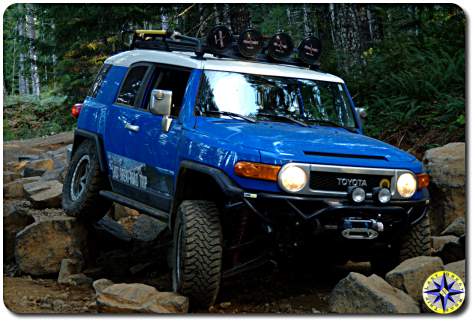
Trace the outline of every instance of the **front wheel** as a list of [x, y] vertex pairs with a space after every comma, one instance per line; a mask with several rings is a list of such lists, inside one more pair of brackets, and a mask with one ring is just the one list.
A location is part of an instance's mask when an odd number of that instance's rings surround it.
[[108, 188], [107, 177], [101, 173], [96, 148], [94, 143], [90, 141], [84, 141], [77, 149], [72, 158], [64, 181], [62, 199], [62, 205], [66, 214], [86, 222], [93, 222], [97, 221], [103, 217], [111, 207], [111, 202], [99, 195], [100, 191]]
[[214, 304], [218, 294], [221, 281], [221, 274], [223, 247], [222, 244], [222, 232], [219, 217], [219, 212], [214, 202], [189, 200], [181, 203], [177, 213], [177, 219], [174, 228], [174, 240], [172, 272], [173, 286], [174, 291], [190, 298], [190, 303], [194, 306], [200, 308], [207, 308]]

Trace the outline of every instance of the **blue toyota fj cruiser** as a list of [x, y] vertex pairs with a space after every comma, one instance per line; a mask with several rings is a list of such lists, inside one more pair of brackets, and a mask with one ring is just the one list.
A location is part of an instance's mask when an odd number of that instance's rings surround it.
[[429, 179], [420, 162], [413, 156], [392, 146], [364, 135], [359, 110], [354, 105], [344, 81], [338, 77], [318, 71], [316, 65], [321, 48], [320, 40], [309, 36], [295, 49], [289, 36], [283, 32], [267, 38], [250, 29], [236, 38], [225, 27], [215, 27], [205, 40], [187, 37], [176, 32], [139, 30], [134, 33], [131, 50], [111, 57], [106, 60], [81, 108], [75, 105], [78, 121], [63, 191], [63, 206], [67, 214], [89, 221], [96, 221], [105, 215], [113, 201], [136, 209], [166, 222], [174, 242], [170, 258], [174, 290], [189, 297], [195, 306], [207, 306], [215, 302], [222, 279], [275, 260], [289, 259], [296, 250], [309, 250], [308, 259], [345, 260], [370, 260], [377, 270], [387, 269], [403, 259], [429, 253], [430, 245], [429, 219], [426, 213], [429, 201], [428, 189]]

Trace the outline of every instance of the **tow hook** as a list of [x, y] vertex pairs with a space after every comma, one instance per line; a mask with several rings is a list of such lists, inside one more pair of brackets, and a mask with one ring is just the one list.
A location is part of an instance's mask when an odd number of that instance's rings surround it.
[[342, 236], [348, 239], [365, 239], [369, 240], [377, 238], [379, 235], [379, 233], [384, 231], [384, 227], [383, 223], [372, 219], [345, 218], [343, 221], [342, 230], [341, 232]]

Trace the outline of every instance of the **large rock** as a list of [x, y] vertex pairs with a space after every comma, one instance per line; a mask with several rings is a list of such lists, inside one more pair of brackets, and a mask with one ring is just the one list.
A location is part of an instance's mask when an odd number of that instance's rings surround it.
[[422, 301], [422, 297], [421, 290], [426, 279], [435, 272], [443, 270], [443, 261], [438, 257], [418, 256], [420, 257], [411, 258], [404, 261], [395, 268], [386, 274], [386, 281], [393, 286], [404, 291], [412, 297], [413, 299]]
[[51, 208], [61, 208], [62, 190], [62, 185], [59, 181], [55, 180], [49, 181], [39, 181], [26, 184], [23, 187], [25, 192], [28, 199], [32, 204], [33, 207], [38, 209]]
[[443, 248], [444, 245], [450, 242], [454, 242], [458, 241], [458, 237], [451, 235], [446, 235], [444, 236], [435, 236], [431, 237], [432, 243], [432, 247], [434, 251], [435, 252], [436, 252]]
[[4, 171], [3, 174], [3, 183], [6, 184], [11, 182], [21, 177], [19, 173], [10, 171]]
[[466, 258], [465, 249], [465, 236], [461, 236], [455, 241], [450, 241], [443, 245], [441, 249], [437, 250], [433, 255], [441, 258], [445, 264], [458, 261]]
[[171, 292], [159, 292], [153, 287], [142, 284], [114, 284], [103, 289], [97, 296], [96, 301], [99, 312], [114, 313], [184, 313], [188, 312], [188, 298]]
[[36, 222], [28, 226], [18, 233], [16, 237], [15, 254], [15, 258], [20, 270], [25, 273], [33, 275], [41, 275], [58, 273], [60, 271], [61, 261], [66, 258], [81, 259], [86, 243], [86, 231], [84, 227], [73, 218], [67, 217], [53, 217]]
[[390, 285], [382, 278], [374, 274], [368, 277], [358, 273], [351, 272], [348, 276], [341, 280], [335, 287], [329, 296], [330, 311], [338, 313], [359, 314], [384, 313], [420, 313], [419, 305], [408, 295], [402, 291]]
[[466, 264], [465, 260], [461, 260], [455, 262], [449, 263], [446, 265], [445, 265], [444, 269], [446, 270], [454, 273], [461, 278], [465, 285], [466, 281], [465, 276], [466, 268]]
[[4, 259], [6, 263], [8, 263], [14, 260], [15, 240], [16, 234], [20, 231], [27, 226], [31, 224], [35, 221], [32, 215], [28, 211], [28, 209], [22, 207], [16, 204], [4, 204], [3, 213], [3, 245]]
[[132, 229], [132, 237], [137, 240], [142, 241], [152, 241], [156, 239], [160, 234], [162, 232], [167, 228], [167, 224], [163, 222], [151, 217], [147, 215], [140, 215], [133, 224]]
[[45, 181], [56, 180], [62, 183], [64, 182], [64, 179], [66, 175], [66, 167], [59, 167], [61, 168], [56, 168], [52, 170], [48, 171], [47, 171], [41, 176], [41, 180]]
[[78, 274], [80, 273], [82, 269], [83, 263], [80, 259], [63, 259], [61, 262], [60, 266], [60, 270], [58, 276], [58, 283], [63, 284], [69, 284], [70, 282], [70, 277], [73, 275]]
[[140, 214], [140, 212], [134, 209], [130, 208], [127, 207], [117, 203], [114, 203], [113, 211], [111, 215], [113, 219], [117, 221], [123, 218], [132, 217], [138, 217]]
[[15, 199], [19, 199], [25, 197], [25, 193], [23, 189], [23, 187], [25, 184], [34, 182], [40, 180], [40, 177], [30, 177], [28, 178], [20, 178], [8, 183], [3, 186], [4, 198]]
[[446, 228], [442, 231], [441, 235], [453, 235], [459, 237], [465, 235], [465, 218], [457, 218]]
[[32, 160], [27, 163], [26, 168], [41, 170], [47, 171], [45, 170], [50, 170], [54, 169], [54, 160], [50, 158], [46, 158], [44, 159], [40, 159]]
[[446, 227], [458, 217], [465, 217], [466, 204], [465, 199], [465, 143], [458, 142], [448, 144], [444, 146], [428, 150], [423, 157], [424, 164], [431, 177], [430, 194], [431, 192], [431, 207], [430, 212], [432, 233], [438, 234]]

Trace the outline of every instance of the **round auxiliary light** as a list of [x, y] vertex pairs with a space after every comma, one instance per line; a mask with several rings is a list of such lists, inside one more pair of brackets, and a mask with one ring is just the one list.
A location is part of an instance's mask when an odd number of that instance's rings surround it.
[[294, 46], [291, 38], [288, 34], [284, 33], [278, 33], [273, 36], [269, 42], [268, 49], [268, 53], [271, 58], [278, 60], [286, 58], [290, 56], [293, 51]]
[[210, 31], [207, 37], [207, 44], [211, 51], [217, 54], [223, 53], [232, 46], [233, 37], [229, 29], [224, 26], [216, 26]]
[[295, 193], [302, 190], [306, 185], [308, 180], [306, 172], [301, 168], [297, 166], [289, 165], [291, 166], [284, 166], [281, 170], [279, 174], [278, 180], [281, 188], [288, 192]]
[[391, 193], [389, 189], [387, 188], [380, 188], [377, 192], [377, 198], [379, 202], [383, 204], [388, 203], [391, 199]]
[[415, 177], [415, 176], [410, 173], [402, 173], [404, 174], [400, 175], [397, 181], [397, 190], [400, 195], [401, 196], [405, 198], [409, 198], [413, 196], [417, 188], [417, 181]]
[[360, 187], [354, 187], [350, 192], [351, 200], [356, 203], [360, 203], [364, 201], [366, 197], [366, 193], [365, 190]]
[[298, 50], [299, 59], [303, 62], [307, 64], [312, 65], [316, 64], [321, 53], [322, 45], [320, 40], [313, 36], [311, 36], [304, 39], [299, 45]]
[[239, 37], [238, 42], [238, 48], [241, 55], [248, 58], [252, 58], [256, 56], [261, 50], [263, 46], [262, 36], [260, 32], [254, 29], [248, 29], [242, 33]]

